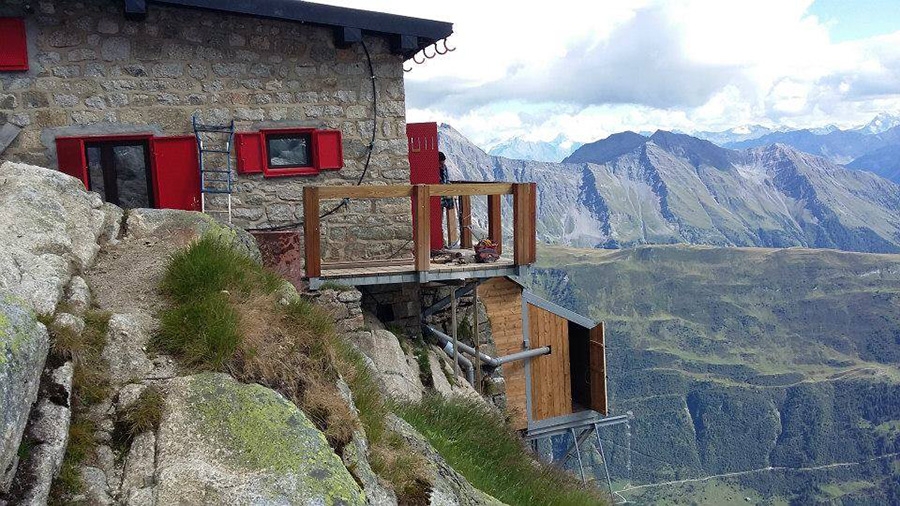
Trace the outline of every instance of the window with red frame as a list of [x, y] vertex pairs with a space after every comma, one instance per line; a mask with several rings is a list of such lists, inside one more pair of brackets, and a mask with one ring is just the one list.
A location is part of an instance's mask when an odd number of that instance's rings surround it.
[[28, 62], [27, 45], [24, 21], [19, 18], [4, 18], [0, 17], [0, 71], [27, 71], [29, 67]]
[[267, 129], [256, 132], [236, 133], [237, 170], [241, 174], [263, 173], [264, 177], [276, 177], [302, 175], [317, 175], [322, 171], [342, 169], [343, 165], [342, 136], [339, 130], [321, 130], [306, 128], [286, 128], [284, 129]]

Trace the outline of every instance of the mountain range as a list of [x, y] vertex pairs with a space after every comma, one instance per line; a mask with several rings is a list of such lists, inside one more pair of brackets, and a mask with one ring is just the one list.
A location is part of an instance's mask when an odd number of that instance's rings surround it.
[[[515, 160], [488, 155], [447, 124], [439, 130], [441, 148], [447, 155], [452, 177], [468, 180], [500, 180], [535, 181], [538, 185], [538, 237], [543, 242], [580, 247], [619, 248], [643, 244], [688, 243], [727, 246], [791, 247], [798, 246], [868, 252], [900, 252], [900, 186], [872, 173], [845, 168], [822, 157], [805, 153], [783, 143], [740, 150], [727, 149], [689, 135], [658, 131], [648, 137], [628, 131], [582, 146], [561, 163]], [[484, 228], [482, 204], [476, 202], [475, 225]]]
[[502, 142], [489, 149], [489, 154], [508, 158], [548, 162], [560, 162], [583, 144], [568, 139], [564, 135], [560, 135], [551, 141], [538, 141], [528, 140], [522, 137], [515, 137]]
[[[737, 150], [780, 143], [808, 153], [824, 157], [830, 161], [853, 169], [870, 171], [900, 184], [900, 157], [896, 156], [900, 151], [900, 115], [879, 112], [868, 124], [843, 130], [833, 125], [815, 128], [795, 130], [784, 128], [775, 130], [761, 125], [745, 125], [722, 131], [673, 132], [691, 135], [696, 138], [709, 141], [718, 146]], [[563, 160], [571, 155], [582, 144], [567, 140], [562, 134], [550, 142], [531, 142], [518, 137], [497, 144], [489, 150], [489, 154], [515, 159], [550, 162]], [[586, 156], [583, 152], [579, 157], [569, 158], [569, 162], [585, 161]], [[623, 133], [651, 137], [654, 132]], [[611, 138], [624, 141], [618, 133]]]

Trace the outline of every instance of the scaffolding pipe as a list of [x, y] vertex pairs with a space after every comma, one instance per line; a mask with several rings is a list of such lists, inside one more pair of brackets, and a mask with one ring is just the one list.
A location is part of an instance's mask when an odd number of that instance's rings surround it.
[[[526, 350], [501, 357], [495, 358], [483, 353], [479, 352], [470, 346], [463, 343], [458, 343], [458, 349], [478, 358], [483, 362], [493, 367], [498, 367], [503, 364], [519, 360], [550, 354], [552, 348], [548, 346]], [[429, 325], [423, 327], [437, 337], [445, 345], [449, 344], [452, 349], [452, 338], [444, 333]]]
[[[462, 355], [458, 355], [459, 363], [465, 371], [467, 380], [474, 388], [475, 383], [474, 372], [474, 366], [469, 359]], [[442, 349], [447, 356], [453, 359], [456, 354], [456, 350], [454, 350], [452, 342], [447, 341]]]

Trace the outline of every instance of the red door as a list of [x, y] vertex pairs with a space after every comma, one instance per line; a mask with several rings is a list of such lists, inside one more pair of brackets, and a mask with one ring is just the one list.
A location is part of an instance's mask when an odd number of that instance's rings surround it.
[[[437, 124], [433, 123], [417, 123], [407, 124], [410, 171], [410, 184], [438, 184], [440, 180], [439, 168]], [[432, 197], [430, 205], [431, 224], [430, 229], [431, 234], [430, 241], [432, 250], [440, 250], [443, 246], [442, 214], [439, 197]]]

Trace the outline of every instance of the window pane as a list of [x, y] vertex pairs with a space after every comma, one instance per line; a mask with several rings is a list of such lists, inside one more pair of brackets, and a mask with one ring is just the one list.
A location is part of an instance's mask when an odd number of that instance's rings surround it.
[[145, 155], [145, 146], [141, 145], [127, 145], [113, 147], [118, 187], [119, 205], [126, 209], [151, 207], [148, 188], [146, 160]]
[[98, 193], [104, 201], [108, 200], [106, 195], [104, 181], [104, 176], [101, 164], [101, 159], [100, 148], [97, 146], [87, 146], [86, 151], [88, 166], [90, 190]]
[[304, 167], [311, 166], [310, 145], [310, 134], [292, 134], [290, 135], [270, 135], [266, 136], [269, 159], [269, 167], [273, 168]]

